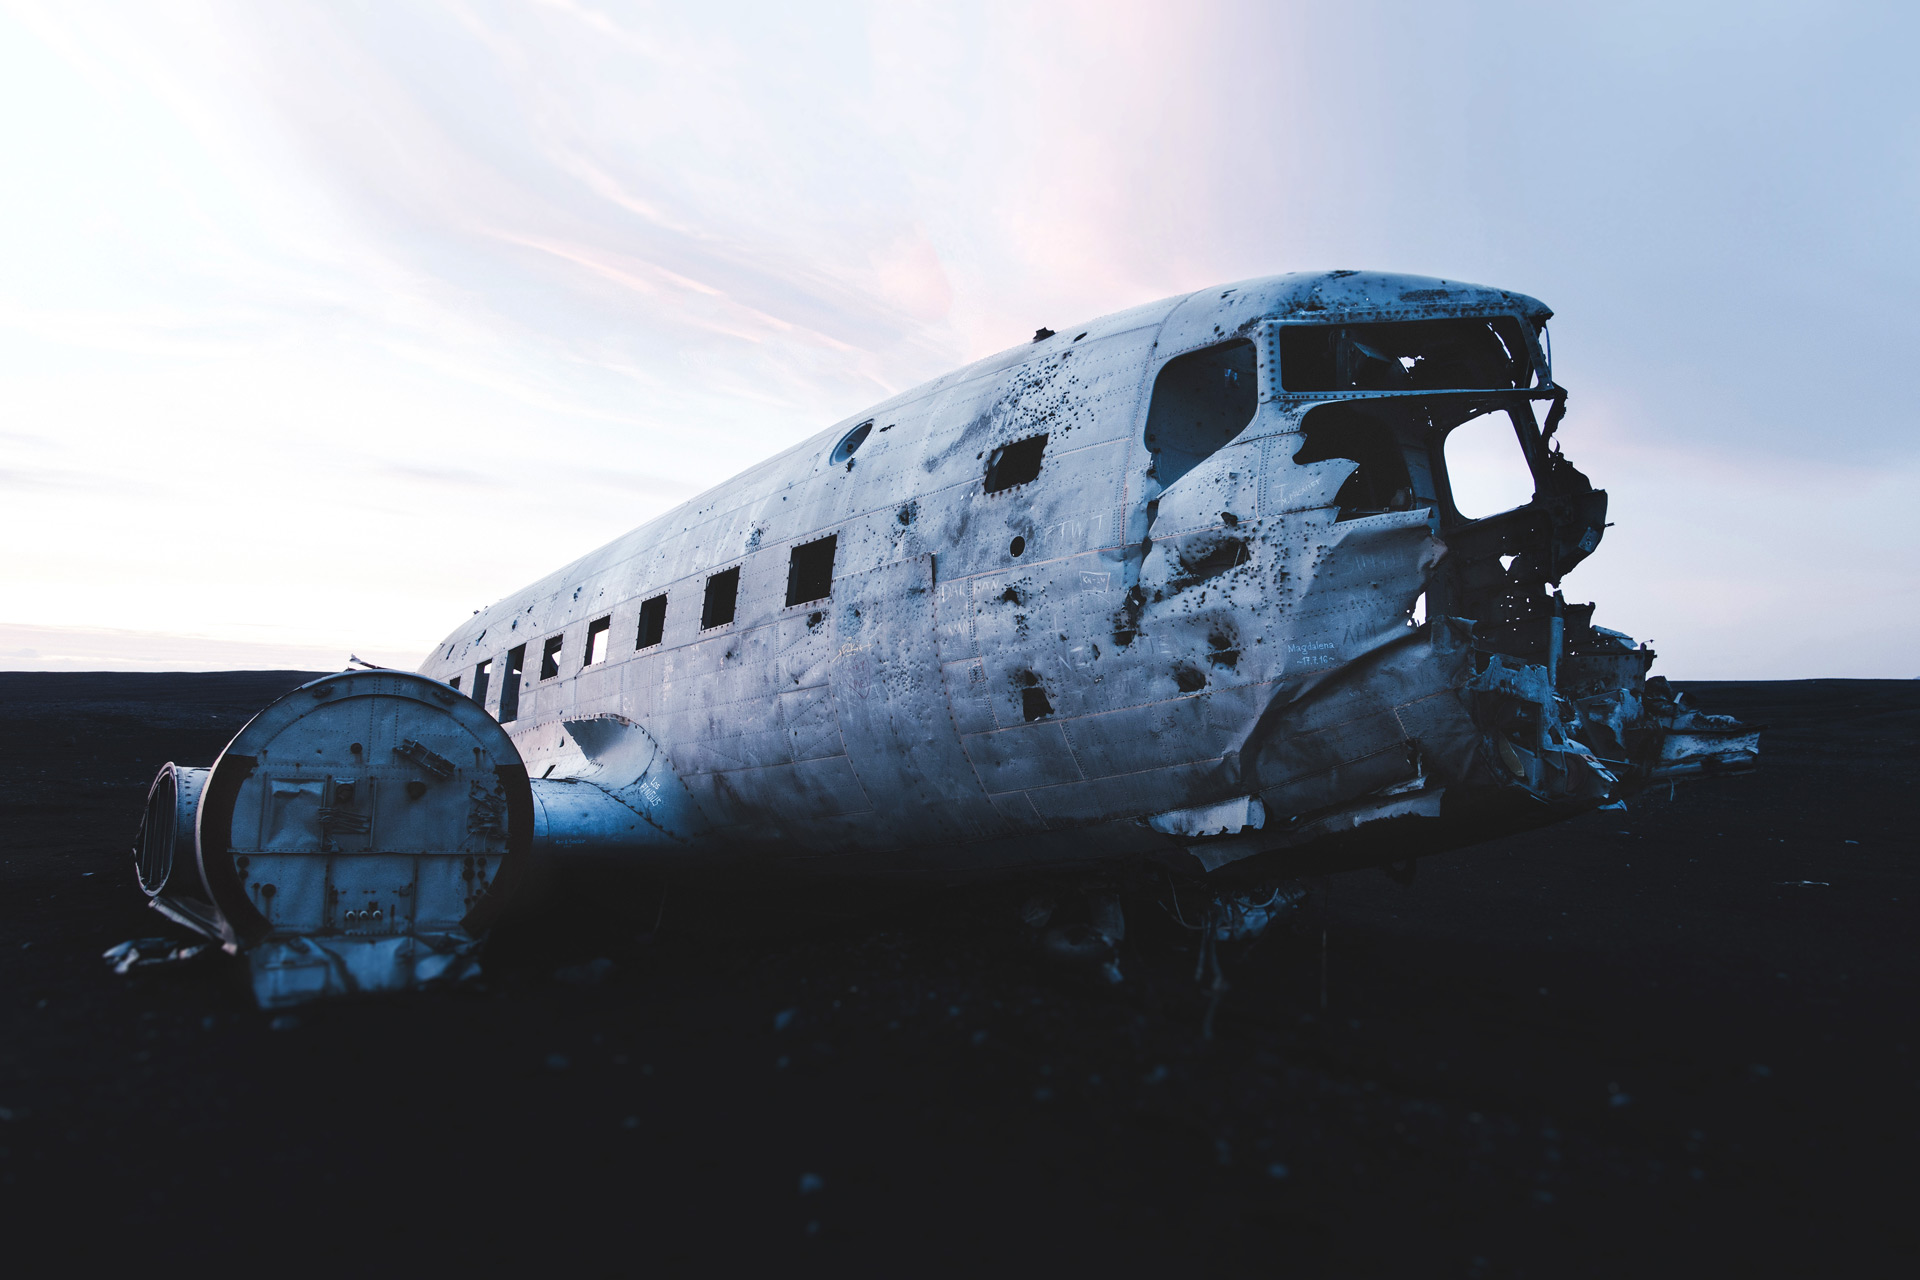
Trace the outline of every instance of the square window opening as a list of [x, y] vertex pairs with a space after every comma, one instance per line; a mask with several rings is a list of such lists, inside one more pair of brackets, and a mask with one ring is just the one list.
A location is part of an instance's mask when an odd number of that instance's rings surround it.
[[454, 675], [448, 682], [452, 688], [458, 691], [461, 687], [462, 676], [458, 675]]
[[830, 596], [837, 539], [837, 534], [796, 546], [791, 551], [786, 600], [788, 606], [824, 599]]
[[559, 673], [558, 659], [563, 647], [564, 633], [547, 639], [543, 649], [539, 677], [542, 681], [556, 677]]
[[608, 646], [607, 641], [611, 620], [609, 616], [590, 622], [587, 633], [583, 667], [605, 661]]
[[701, 625], [702, 631], [731, 623], [735, 616], [740, 570], [738, 566], [710, 576], [706, 582]]
[[474, 701], [484, 706], [489, 691], [492, 664], [492, 660], [483, 660], [476, 664], [473, 674], [471, 694]]
[[1047, 435], [1042, 434], [1010, 443], [994, 450], [989, 456], [984, 485], [984, 492], [994, 493], [1031, 482], [1040, 475]]
[[644, 601], [640, 609], [635, 649], [639, 650], [656, 646], [663, 641], [667, 596], [663, 594]]

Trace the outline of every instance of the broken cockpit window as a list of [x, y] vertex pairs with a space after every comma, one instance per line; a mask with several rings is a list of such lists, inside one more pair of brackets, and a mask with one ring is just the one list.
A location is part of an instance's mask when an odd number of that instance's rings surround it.
[[1345, 458], [1359, 464], [1335, 496], [1340, 520], [1417, 508], [1452, 507], [1450, 522], [1476, 520], [1528, 504], [1536, 488], [1524, 441], [1535, 432], [1530, 408], [1524, 403], [1489, 409], [1483, 398], [1453, 395], [1419, 398], [1343, 400], [1315, 407], [1301, 419], [1305, 440], [1293, 458], [1299, 464]]
[[1495, 316], [1343, 325], [1284, 325], [1279, 332], [1281, 384], [1286, 391], [1525, 389], [1537, 384], [1533, 349], [1517, 316]]
[[1477, 520], [1526, 505], [1533, 497], [1537, 485], [1516, 436], [1514, 423], [1507, 412], [1493, 411], [1474, 416], [1448, 432], [1443, 445], [1444, 463], [1454, 510], [1464, 519]]
[[1405, 430], [1396, 420], [1412, 418], [1399, 402], [1343, 401], [1317, 407], [1303, 418], [1302, 431], [1306, 438], [1292, 460], [1303, 464], [1344, 458], [1360, 464], [1337, 493], [1338, 520], [1413, 508], [1424, 496], [1431, 505], [1434, 485], [1423, 467], [1422, 483], [1416, 482], [1408, 458], [1419, 464], [1426, 460], [1426, 444], [1418, 430]]
[[1152, 456], [1151, 473], [1164, 489], [1232, 440], [1249, 424], [1259, 404], [1254, 344], [1247, 340], [1234, 340], [1184, 354], [1168, 361], [1156, 377], [1145, 432], [1145, 442]]
[[539, 678], [545, 680], [556, 677], [559, 673], [558, 658], [563, 646], [564, 633], [547, 639], [543, 648]]

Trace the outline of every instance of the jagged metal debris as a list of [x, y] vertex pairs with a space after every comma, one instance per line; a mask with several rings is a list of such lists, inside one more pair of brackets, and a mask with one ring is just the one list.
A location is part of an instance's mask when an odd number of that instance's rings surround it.
[[207, 943], [183, 943], [179, 939], [162, 937], [134, 939], [117, 944], [103, 953], [103, 958], [117, 975], [125, 975], [136, 969], [149, 968], [188, 960], [205, 952]]

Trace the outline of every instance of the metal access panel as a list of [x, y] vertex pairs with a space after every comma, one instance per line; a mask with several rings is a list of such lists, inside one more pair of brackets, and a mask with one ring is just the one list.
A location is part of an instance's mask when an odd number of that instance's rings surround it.
[[442, 684], [406, 672], [347, 672], [302, 687], [265, 710], [235, 738], [214, 768], [200, 813], [199, 846], [203, 878], [237, 944], [295, 937], [333, 944], [441, 934], [476, 926], [496, 902], [528, 836], [515, 840], [513, 814], [532, 811], [524, 767], [506, 733], [469, 698]]

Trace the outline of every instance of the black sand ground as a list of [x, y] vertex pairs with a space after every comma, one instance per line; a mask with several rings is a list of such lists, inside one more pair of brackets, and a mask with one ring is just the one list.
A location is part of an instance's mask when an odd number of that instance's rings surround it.
[[[951, 893], [878, 917], [744, 938], [713, 928], [715, 906], [666, 907], [661, 933], [648, 938], [657, 899], [601, 894], [499, 937], [480, 988], [307, 1007], [288, 1025], [252, 1008], [238, 963], [217, 959], [115, 978], [98, 957], [114, 941], [161, 931], [133, 884], [127, 847], [147, 781], [161, 760], [206, 763], [248, 715], [299, 677], [297, 674], [0, 676], [0, 1207], [12, 1256], [195, 1258], [209, 1273], [537, 1261], [547, 1270], [733, 1271], [752, 1260], [799, 1272], [1558, 1275], [1653, 1273], [1914, 1273], [1920, 878], [1914, 780], [1920, 753], [1920, 683], [1839, 681], [1691, 686], [1702, 703], [1771, 725], [1761, 772], [1425, 862], [1411, 886], [1371, 872], [1326, 881], [1313, 909], [1237, 964], [1210, 1043], [1181, 930], [1137, 915], [1127, 984], [1103, 990], [1037, 964], [1014, 925], [1007, 893]], [[554, 976], [603, 957], [613, 966], [597, 984]]]

